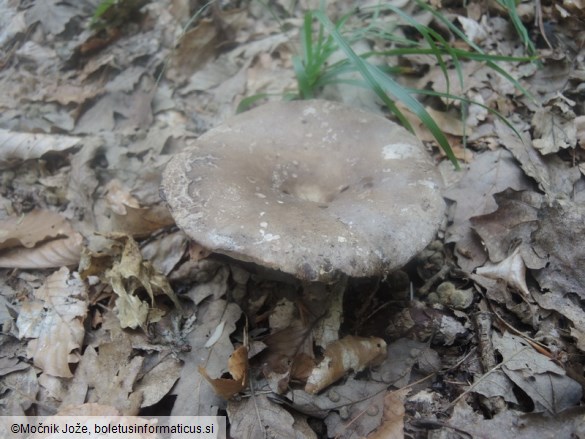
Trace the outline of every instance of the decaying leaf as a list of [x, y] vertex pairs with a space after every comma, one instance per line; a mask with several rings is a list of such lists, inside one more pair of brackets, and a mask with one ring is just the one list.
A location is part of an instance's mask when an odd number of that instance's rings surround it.
[[332, 408], [325, 418], [328, 435], [341, 438], [364, 437], [379, 426], [382, 420], [385, 390], [388, 385], [370, 380], [358, 380], [351, 376], [346, 381], [339, 385], [335, 385], [318, 395], [312, 395], [305, 393], [311, 399], [322, 401], [328, 398], [330, 402], [335, 401]]
[[[454, 427], [465, 433], [466, 437], [489, 439], [513, 438], [518, 439], [549, 438], [561, 438], [582, 437], [585, 433], [585, 425], [583, 421], [585, 414], [583, 407], [579, 407], [574, 410], [564, 412], [554, 417], [539, 413], [528, 414], [513, 410], [506, 410], [496, 415], [491, 419], [486, 419], [462, 400], [455, 406], [453, 414], [449, 422], [449, 426], [444, 428], [439, 434], [452, 435]], [[504, 437], [503, 432], [506, 432]]]
[[380, 338], [367, 338], [352, 336], [348, 336], [330, 344], [325, 351], [323, 360], [314, 368], [309, 378], [305, 387], [305, 391], [312, 394], [318, 393], [320, 391], [341, 378], [351, 371], [358, 372], [383, 360], [386, 355], [386, 342]]
[[[215, 374], [220, 375], [225, 372], [229, 357], [234, 351], [230, 336], [236, 328], [236, 323], [241, 315], [241, 309], [234, 303], [228, 303], [224, 299], [214, 298], [209, 298], [197, 306], [197, 325], [186, 337], [186, 341], [191, 346], [191, 350], [183, 354], [184, 365], [181, 374], [181, 378], [173, 390], [177, 397], [173, 408], [172, 415], [202, 415], [215, 416], [219, 408], [225, 407], [225, 400], [218, 396], [198, 371], [198, 366], [202, 365], [208, 370]], [[227, 322], [220, 338], [214, 345], [208, 348], [204, 346], [207, 340], [221, 321]], [[221, 273], [217, 273], [216, 277], [210, 280], [208, 284], [218, 284], [215, 288], [225, 291], [227, 279]], [[207, 285], [207, 291], [212, 289]]]
[[121, 414], [130, 415], [136, 415], [141, 406], [143, 399], [143, 393], [135, 388], [138, 377], [144, 362], [144, 357], [140, 355], [133, 355], [132, 346], [127, 334], [121, 333], [114, 342], [102, 343], [99, 347], [99, 353], [91, 346], [87, 346], [71, 384], [68, 395], [64, 400], [64, 406], [75, 406], [88, 401], [116, 408]]
[[312, 341], [311, 328], [303, 324], [298, 318], [291, 321], [289, 326], [266, 337], [263, 341], [267, 347], [260, 355], [263, 373], [273, 391], [280, 394], [286, 391], [289, 386], [289, 381], [295, 379], [305, 382], [315, 365], [314, 357], [312, 353]]
[[539, 150], [543, 154], [550, 154], [569, 147], [575, 147], [577, 142], [576, 135], [575, 114], [566, 101], [558, 99], [551, 107], [547, 107], [537, 110], [533, 117], [532, 122], [535, 138], [533, 142], [534, 147]]
[[562, 295], [554, 292], [542, 293], [535, 291], [532, 295], [538, 305], [547, 310], [555, 310], [561, 315], [568, 319], [573, 323], [573, 327], [570, 328], [571, 336], [575, 338], [577, 347], [581, 351], [585, 352], [585, 310], [577, 304], [576, 298], [568, 295]]
[[43, 286], [35, 291], [35, 301], [25, 302], [22, 306], [20, 314], [17, 320], [17, 325], [21, 338], [31, 338], [27, 350], [35, 365], [49, 375], [68, 378], [73, 376], [69, 367], [69, 363], [77, 362], [79, 358], [75, 351], [81, 348], [81, 344], [85, 333], [83, 324], [87, 311], [88, 304], [86, 286], [77, 276], [71, 274], [67, 268], [63, 268], [47, 278]]
[[567, 200], [559, 200], [543, 207], [539, 212], [539, 228], [533, 235], [535, 251], [540, 255], [547, 257], [548, 265], [534, 274], [541, 287], [562, 294], [573, 292], [577, 294], [581, 299], [585, 299], [585, 250], [585, 205]]
[[511, 154], [503, 149], [497, 151], [485, 153], [476, 157], [466, 173], [457, 183], [446, 191], [445, 196], [457, 202], [453, 216], [453, 223], [447, 230], [448, 237], [446, 242], [455, 242], [457, 255], [459, 264], [464, 270], [471, 271], [485, 262], [486, 258], [484, 250], [471, 230], [470, 218], [495, 211], [498, 207], [492, 195], [511, 187], [516, 190], [530, 189], [532, 185], [515, 162]]
[[366, 437], [369, 439], [400, 439], [404, 438], [404, 416], [405, 414], [404, 401], [412, 389], [409, 388], [393, 391], [389, 391], [384, 398], [384, 408], [382, 420], [382, 424], [373, 432]]
[[504, 145], [514, 156], [519, 163], [526, 174], [534, 179], [538, 182], [539, 186], [547, 195], [555, 197], [560, 194], [571, 195], [573, 191], [574, 184], [581, 177], [577, 167], [553, 154], [544, 157], [532, 144], [529, 134], [523, 131], [520, 126], [515, 126], [516, 131], [520, 133], [520, 139], [515, 132], [501, 121], [496, 119], [495, 123], [496, 131], [500, 139], [500, 143]]
[[481, 238], [488, 252], [490, 261], [494, 263], [500, 262], [509, 256], [511, 250], [520, 245], [520, 252], [528, 268], [542, 268], [546, 262], [533, 252], [531, 244], [532, 240], [531, 235], [537, 228], [538, 211], [543, 201], [543, 196], [539, 193], [528, 191], [515, 191], [511, 188], [493, 195], [498, 205], [498, 209], [490, 214], [470, 218], [472, 226]]
[[[419, 364], [419, 370], [427, 370], [430, 368], [423, 364], [427, 358], [432, 358], [427, 362], [433, 362], [432, 357], [438, 356], [437, 352], [430, 348], [427, 343], [405, 338], [401, 338], [388, 345], [387, 350], [387, 360], [379, 367], [372, 371], [371, 375], [374, 380], [378, 382], [383, 382], [399, 388], [409, 385], [412, 370], [417, 363]], [[440, 359], [438, 364], [432, 367], [436, 369], [440, 368]]]
[[166, 396], [180, 376], [182, 366], [182, 362], [175, 358], [169, 355], [168, 357], [146, 373], [135, 386], [135, 391], [143, 394], [143, 399], [140, 407], [148, 407], [157, 403], [165, 396]]
[[228, 370], [232, 378], [211, 378], [204, 367], [200, 365], [198, 370], [201, 374], [212, 386], [215, 392], [224, 399], [228, 400], [245, 389], [248, 385], [248, 350], [246, 346], [241, 346], [232, 353], [228, 360]]
[[230, 436], [243, 439], [268, 437], [279, 438], [299, 437], [296, 432], [294, 426], [295, 421], [292, 415], [284, 408], [275, 404], [266, 398], [266, 395], [260, 394], [252, 398], [246, 398], [239, 401], [228, 401], [227, 412], [231, 423]]
[[493, 338], [494, 346], [503, 357], [502, 366], [502, 371], [531, 398], [535, 406], [535, 411], [540, 412], [546, 411], [552, 414], [557, 414], [566, 409], [575, 406], [582, 397], [582, 388], [577, 382], [567, 376], [564, 370], [550, 359], [530, 347], [522, 338], [506, 332], [501, 336], [494, 334]]

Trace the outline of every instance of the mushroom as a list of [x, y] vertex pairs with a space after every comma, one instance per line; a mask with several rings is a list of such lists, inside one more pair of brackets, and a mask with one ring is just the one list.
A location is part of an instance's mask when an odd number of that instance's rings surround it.
[[291, 274], [303, 281], [333, 282], [345, 276], [360, 277], [384, 275], [404, 265], [433, 239], [443, 218], [445, 205], [440, 193], [440, 176], [420, 141], [402, 127], [382, 117], [337, 103], [319, 100], [270, 103], [236, 116], [201, 136], [193, 147], [172, 157], [164, 173], [162, 189], [177, 225], [200, 244], [214, 252], [236, 259]]

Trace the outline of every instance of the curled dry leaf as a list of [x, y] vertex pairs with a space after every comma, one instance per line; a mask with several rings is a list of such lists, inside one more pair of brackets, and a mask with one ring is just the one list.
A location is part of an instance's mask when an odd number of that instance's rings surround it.
[[232, 353], [228, 360], [228, 370], [232, 378], [211, 378], [204, 367], [200, 365], [198, 369], [200, 373], [212, 386], [216, 394], [227, 400], [244, 390], [248, 385], [248, 348], [245, 346], [241, 346]]
[[497, 280], [499, 279], [505, 281], [510, 286], [522, 293], [526, 297], [531, 296], [526, 283], [526, 267], [524, 262], [520, 253], [520, 249], [518, 246], [507, 258], [496, 264], [488, 263], [482, 267], [477, 268], [476, 273], [488, 278]]
[[[155, 322], [164, 314], [162, 310], [155, 307], [155, 295], [163, 294], [169, 297], [177, 308], [181, 307], [178, 299], [165, 276], [157, 271], [149, 261], [144, 260], [137, 242], [129, 236], [123, 235], [114, 235], [110, 237], [125, 242], [120, 255], [120, 246], [113, 246], [112, 251], [119, 253], [115, 256], [85, 252], [79, 268], [79, 272], [83, 278], [93, 275], [99, 276], [102, 281], [109, 284], [118, 296], [115, 310], [123, 328], [136, 328], [150, 322]], [[150, 304], [139, 297], [138, 293], [142, 290], [146, 291], [150, 300]]]
[[337, 381], [350, 371], [358, 372], [371, 365], [377, 364], [385, 358], [386, 354], [386, 342], [380, 338], [367, 338], [352, 336], [348, 336], [330, 344], [325, 351], [323, 360], [314, 368], [308, 379], [305, 387], [305, 391], [312, 394], [317, 393], [323, 389]]
[[130, 237], [122, 237], [125, 241], [124, 249], [119, 262], [115, 263], [111, 269], [107, 271], [105, 276], [109, 279], [112, 287], [119, 297], [116, 303], [116, 309], [121, 320], [122, 327], [128, 327], [135, 328], [145, 324], [147, 320], [154, 321], [161, 315], [154, 309], [150, 309], [147, 303], [140, 300], [136, 295], [136, 291], [141, 287], [146, 290], [153, 305], [155, 293], [163, 293], [169, 297], [178, 308], [180, 308], [179, 302], [166, 277], [155, 271], [150, 262], [143, 260], [139, 247], [135, 240]]
[[0, 129], [0, 168], [13, 162], [39, 158], [45, 153], [53, 151], [63, 151], [76, 145], [80, 142], [81, 138], [72, 136], [45, 134], [41, 134], [23, 133]]

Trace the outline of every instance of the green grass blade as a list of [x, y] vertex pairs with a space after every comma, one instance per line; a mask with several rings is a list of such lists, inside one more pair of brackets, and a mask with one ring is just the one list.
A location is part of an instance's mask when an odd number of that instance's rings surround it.
[[459, 164], [445, 136], [436, 123], [420, 103], [405, 89], [376, 67], [366, 62], [355, 53], [346, 40], [341, 35], [338, 30], [329, 19], [322, 11], [315, 11], [314, 15], [328, 31], [340, 48], [355, 66], [367, 83], [372, 89], [407, 128], [412, 132], [412, 128], [402, 113], [388, 96], [386, 91], [405, 104], [409, 110], [418, 116], [425, 126], [429, 129], [457, 170], [460, 169]]

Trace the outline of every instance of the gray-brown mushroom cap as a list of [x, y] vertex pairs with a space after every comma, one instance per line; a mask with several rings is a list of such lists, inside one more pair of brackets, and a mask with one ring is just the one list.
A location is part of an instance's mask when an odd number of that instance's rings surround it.
[[381, 117], [333, 102], [313, 100], [270, 103], [236, 116], [197, 139], [196, 145], [172, 158], [164, 172], [162, 188], [177, 225], [196, 241], [211, 250], [241, 260], [290, 273], [303, 280], [332, 281], [341, 273], [354, 277], [381, 275], [402, 266], [432, 240], [443, 218], [445, 206], [439, 190], [440, 178], [422, 144], [404, 128]]

